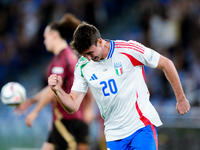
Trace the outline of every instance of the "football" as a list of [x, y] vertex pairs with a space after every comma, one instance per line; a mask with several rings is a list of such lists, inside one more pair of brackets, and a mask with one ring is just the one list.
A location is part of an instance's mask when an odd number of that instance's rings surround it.
[[15, 82], [9, 82], [7, 83], [2, 87], [1, 92], [1, 100], [3, 104], [11, 106], [16, 106], [20, 104], [26, 100], [26, 91], [25, 87], [20, 84], [21, 83]]

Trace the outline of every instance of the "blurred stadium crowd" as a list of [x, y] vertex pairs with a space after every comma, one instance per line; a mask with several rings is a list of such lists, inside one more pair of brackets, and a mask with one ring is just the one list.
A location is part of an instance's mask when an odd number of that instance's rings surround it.
[[[86, 1], [77, 0], [0, 0], [0, 47], [0, 86], [4, 85], [7, 81], [16, 80], [19, 75], [20, 77], [20, 72], [24, 72], [31, 65], [36, 64], [38, 60], [49, 56], [43, 44], [43, 35], [44, 27], [51, 21], [60, 18], [64, 13], [68, 12], [72, 13], [82, 20], [86, 21], [95, 25], [99, 28], [102, 33], [102, 37], [117, 39], [123, 39], [127, 40], [131, 39], [136, 40], [149, 47], [170, 58], [175, 64], [181, 78], [182, 83], [187, 96], [193, 105], [199, 105], [200, 71], [200, 41], [200, 0], [145, 0], [84, 0]], [[153, 99], [160, 99], [166, 101], [174, 97], [170, 86], [162, 73], [158, 71], [153, 71], [147, 68], [146, 73], [147, 80], [151, 94]]]
[[[83, 0], [9, 0], [0, 0], [0, 87], [10, 81], [17, 81], [21, 74], [26, 74], [27, 70], [34, 69], [34, 71], [37, 74], [39, 67], [36, 67], [39, 61], [53, 56], [46, 52], [43, 42], [43, 30], [50, 21], [59, 19], [65, 13], [69, 12], [73, 14], [79, 19], [95, 25], [99, 28], [103, 38], [108, 39], [114, 39], [135, 40], [155, 50], [171, 59], [174, 63], [177, 69], [187, 98], [190, 102], [192, 106], [200, 106], [200, 14], [200, 0]], [[160, 105], [167, 105], [175, 102], [175, 98], [170, 85], [161, 71], [149, 68], [145, 68], [146, 76], [146, 81], [150, 91], [152, 101]], [[42, 78], [38, 74], [37, 78]], [[47, 64], [49, 62], [43, 62]]]

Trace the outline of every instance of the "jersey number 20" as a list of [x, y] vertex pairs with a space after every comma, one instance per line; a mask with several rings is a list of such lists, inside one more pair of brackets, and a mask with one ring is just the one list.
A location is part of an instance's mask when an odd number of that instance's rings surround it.
[[[101, 86], [103, 83], [104, 87], [103, 85], [102, 89], [104, 96], [110, 96], [110, 93], [115, 94], [118, 92], [118, 91], [115, 80], [113, 79], [109, 79], [108, 82], [104, 81], [101, 81], [100, 84]], [[109, 88], [109, 92], [106, 93], [106, 89]]]

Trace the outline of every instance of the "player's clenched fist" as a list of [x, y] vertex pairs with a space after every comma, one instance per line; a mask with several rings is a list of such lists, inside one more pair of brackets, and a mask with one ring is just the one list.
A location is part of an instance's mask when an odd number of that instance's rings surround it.
[[48, 79], [48, 85], [52, 88], [50, 89], [57, 91], [60, 87], [61, 89], [62, 83], [62, 77], [55, 74], [53, 74], [49, 76]]

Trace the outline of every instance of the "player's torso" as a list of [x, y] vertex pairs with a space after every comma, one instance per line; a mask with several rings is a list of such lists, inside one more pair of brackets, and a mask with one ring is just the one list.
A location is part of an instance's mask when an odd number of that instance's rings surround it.
[[134, 82], [143, 78], [142, 75], [142, 67], [134, 67], [129, 59], [125, 55], [121, 54], [118, 50], [119, 49], [114, 49], [112, 55], [111, 55], [105, 59], [99, 62], [90, 62], [82, 69], [84, 77], [89, 85], [100, 109], [101, 114], [104, 119], [108, 119], [110, 118], [117, 117], [119, 116], [113, 116], [110, 113], [111, 109], [115, 114], [120, 114], [123, 110], [128, 104], [131, 100], [131, 96], [134, 95], [134, 86], [135, 88]]

